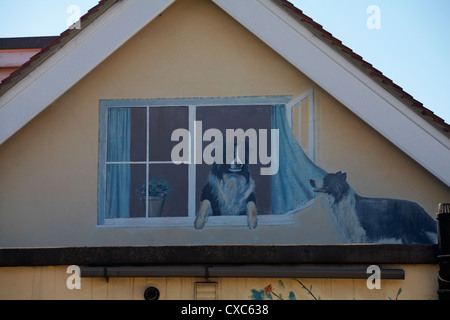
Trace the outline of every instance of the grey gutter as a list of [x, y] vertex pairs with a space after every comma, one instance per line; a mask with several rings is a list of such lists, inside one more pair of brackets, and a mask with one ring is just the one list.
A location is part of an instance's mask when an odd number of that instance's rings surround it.
[[[367, 272], [367, 267], [352, 267], [330, 266], [311, 267], [297, 266], [147, 266], [138, 267], [134, 266], [124, 267], [81, 267], [81, 277], [89, 278], [102, 277], [107, 279], [117, 277], [174, 277], [211, 278], [309, 278], [332, 279], [367, 279], [373, 274]], [[405, 272], [403, 269], [387, 268], [380, 268], [381, 272], [381, 279], [405, 280]]]

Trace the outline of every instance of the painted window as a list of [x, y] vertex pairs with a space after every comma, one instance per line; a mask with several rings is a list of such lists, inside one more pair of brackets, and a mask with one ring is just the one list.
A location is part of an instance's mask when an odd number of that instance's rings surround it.
[[[312, 204], [315, 196], [310, 181], [311, 177], [322, 178], [325, 172], [314, 165], [314, 111], [313, 90], [295, 99], [286, 96], [264, 97], [130, 100], [104, 100], [100, 104], [99, 187], [98, 210], [98, 223], [102, 226], [125, 227], [197, 227], [230, 225], [251, 227], [248, 204], [254, 201], [259, 225], [284, 224], [292, 222], [292, 213]], [[248, 172], [240, 168], [235, 171], [221, 167], [227, 174], [218, 173], [210, 158], [217, 160], [220, 152], [217, 145], [224, 145], [223, 154], [227, 155], [226, 143], [230, 144], [228, 132], [243, 133], [248, 149], [233, 149], [233, 156], [237, 155], [239, 150], [246, 150], [248, 156], [255, 155], [247, 168]], [[206, 221], [199, 225], [201, 208], [205, 209]], [[239, 142], [237, 136], [231, 136], [232, 144]], [[236, 199], [245, 195], [244, 205]], [[216, 197], [205, 201], [215, 191]], [[216, 190], [221, 184], [224, 189]], [[246, 178], [239, 179], [239, 174]]]

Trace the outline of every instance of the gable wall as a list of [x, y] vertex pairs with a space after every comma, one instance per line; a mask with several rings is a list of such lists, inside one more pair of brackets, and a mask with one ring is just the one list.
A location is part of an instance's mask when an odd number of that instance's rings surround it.
[[[20, 131], [0, 147], [0, 247], [81, 246], [183, 244], [190, 243], [209, 244], [222, 243], [225, 236], [229, 243], [269, 244], [278, 243], [300, 243], [312, 238], [311, 242], [326, 243], [340, 242], [326, 212], [320, 211], [322, 199], [302, 214], [300, 225], [274, 228], [263, 227], [250, 234], [247, 230], [203, 230], [201, 234], [191, 229], [181, 229], [167, 238], [165, 229], [110, 229], [97, 227], [97, 190], [99, 99], [128, 99], [281, 95], [297, 96], [310, 89], [314, 84], [297, 70], [208, 0], [184, 0], [178, 1], [123, 46]], [[315, 85], [317, 164], [328, 171], [346, 171], [353, 187], [363, 195], [409, 199], [418, 202], [433, 216], [438, 203], [450, 200], [450, 190], [326, 93]], [[311, 222], [321, 224], [320, 230], [308, 227]]]

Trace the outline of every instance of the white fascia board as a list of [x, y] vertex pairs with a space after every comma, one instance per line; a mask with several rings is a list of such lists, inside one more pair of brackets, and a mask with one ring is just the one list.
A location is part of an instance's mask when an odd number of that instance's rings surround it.
[[450, 157], [450, 140], [436, 129], [390, 94], [369, 77], [322, 41], [277, 5], [270, 0], [212, 0], [220, 7], [308, 77], [404, 152], [434, 175], [448, 186], [450, 186], [450, 170], [448, 165]]
[[84, 29], [43, 63], [30, 73], [15, 86], [0, 97], [0, 145], [58, 98], [80, 80], [175, 1], [176, 0], [122, 0], [115, 4]]

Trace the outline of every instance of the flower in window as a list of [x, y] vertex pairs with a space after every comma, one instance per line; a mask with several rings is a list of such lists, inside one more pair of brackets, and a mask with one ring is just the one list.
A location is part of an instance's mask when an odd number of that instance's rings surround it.
[[145, 183], [141, 185], [141, 187], [136, 190], [140, 199], [145, 200], [149, 197], [167, 198], [173, 190], [170, 187], [168, 182], [163, 179], [152, 179], [146, 185]]

